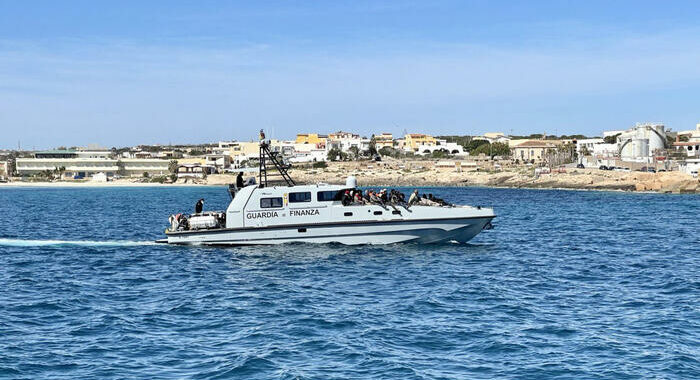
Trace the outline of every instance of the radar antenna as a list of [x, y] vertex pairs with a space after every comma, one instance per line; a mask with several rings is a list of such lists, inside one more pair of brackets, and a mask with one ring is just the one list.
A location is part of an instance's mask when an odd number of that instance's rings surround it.
[[274, 152], [270, 150], [269, 140], [266, 142], [264, 132], [261, 128], [260, 132], [259, 155], [259, 187], [264, 187], [268, 186], [268, 172], [267, 168], [269, 163], [272, 163], [272, 165], [279, 174], [271, 173], [269, 175], [270, 177], [277, 176], [281, 176], [287, 186], [295, 186], [296, 184], [287, 171], [289, 165], [285, 164], [282, 160], [278, 158], [278, 152]]

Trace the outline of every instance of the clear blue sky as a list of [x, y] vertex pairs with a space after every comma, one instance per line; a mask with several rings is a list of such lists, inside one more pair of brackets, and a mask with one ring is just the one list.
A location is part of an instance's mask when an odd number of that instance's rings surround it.
[[495, 131], [510, 133], [598, 134], [604, 129], [621, 129], [639, 121], [659, 121], [676, 130], [691, 129], [700, 119], [700, 1], [359, 1], [24, 1], [0, 0], [0, 148], [14, 148], [20, 139], [25, 149], [96, 143], [109, 147], [148, 143], [180, 143], [253, 138], [261, 127], [274, 137], [289, 138], [298, 132], [348, 130], [368, 135], [379, 132], [427, 132], [433, 134], [471, 134]]

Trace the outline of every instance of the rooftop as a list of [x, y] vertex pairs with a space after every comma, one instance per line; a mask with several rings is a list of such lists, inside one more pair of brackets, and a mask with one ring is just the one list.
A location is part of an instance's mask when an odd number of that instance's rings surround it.
[[515, 146], [515, 148], [522, 147], [529, 147], [548, 148], [556, 148], [556, 145], [552, 143], [546, 141], [538, 140], [529, 140]]
[[64, 149], [58, 149], [54, 150], [50, 150], [42, 151], [35, 152], [35, 154], [70, 154], [77, 153], [77, 151], [76, 150]]

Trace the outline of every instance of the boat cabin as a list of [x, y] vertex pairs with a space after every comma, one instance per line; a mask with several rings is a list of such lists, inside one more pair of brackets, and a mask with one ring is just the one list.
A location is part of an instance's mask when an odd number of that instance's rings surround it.
[[401, 219], [401, 211], [388, 207], [375, 204], [349, 205], [343, 205], [342, 198], [346, 190], [355, 190], [354, 186], [318, 184], [314, 185], [271, 187], [260, 188], [256, 186], [248, 186], [241, 189], [237, 192], [226, 212], [226, 228], [257, 227], [353, 221], [374, 220]]

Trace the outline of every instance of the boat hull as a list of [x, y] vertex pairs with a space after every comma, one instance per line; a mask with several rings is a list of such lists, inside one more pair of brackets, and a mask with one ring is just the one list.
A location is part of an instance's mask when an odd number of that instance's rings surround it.
[[298, 242], [307, 243], [337, 243], [349, 245], [406, 243], [410, 242], [421, 243], [457, 242], [464, 243], [472, 239], [488, 225], [494, 216], [480, 216], [482, 217], [452, 218], [435, 220], [370, 222], [362, 223], [344, 223], [312, 225], [300, 225], [257, 228], [238, 228], [179, 232], [167, 234], [167, 243], [189, 245], [261, 245], [282, 244]]

